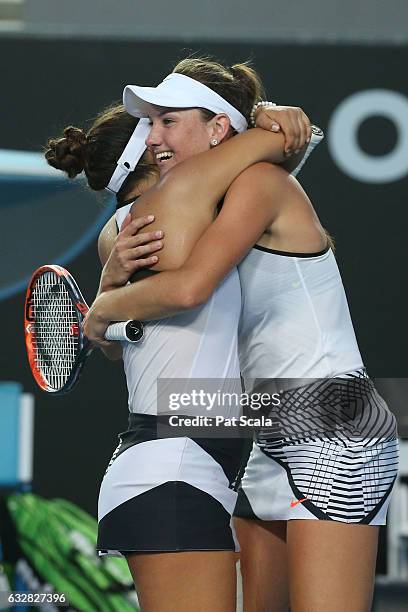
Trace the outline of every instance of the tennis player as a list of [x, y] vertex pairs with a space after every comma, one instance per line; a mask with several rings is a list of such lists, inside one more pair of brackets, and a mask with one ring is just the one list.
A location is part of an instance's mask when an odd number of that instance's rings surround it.
[[[366, 374], [354, 334], [344, 290], [331, 245], [301, 185], [282, 168], [259, 163], [243, 172], [229, 189], [218, 217], [196, 244], [186, 262], [176, 269], [102, 295], [96, 300], [88, 318], [87, 334], [97, 343], [110, 320], [132, 319], [153, 320], [204, 304], [234, 266], [238, 264], [244, 301], [240, 320], [239, 355], [247, 392], [270, 391], [269, 381], [286, 380], [275, 428], [259, 430], [244, 476], [236, 512], [242, 551], [245, 610], [286, 610], [290, 601], [292, 611], [343, 611], [346, 592], [348, 609], [361, 612], [371, 608], [379, 525], [384, 524], [390, 495], [397, 473], [397, 444], [395, 419]], [[204, 106], [195, 84], [180, 95], [177, 79], [169, 78], [156, 88], [128, 87], [125, 91], [125, 107], [136, 116], [149, 115], [153, 124], [147, 142], [159, 166], [167, 171], [183, 159], [181, 144], [189, 124], [188, 112], [179, 108]], [[203, 76], [193, 70], [187, 75], [199, 81]], [[230, 137], [227, 131], [220, 141]]]
[[[239, 380], [237, 333], [241, 301], [237, 269], [232, 269], [226, 279], [207, 301], [193, 311], [146, 326], [146, 341], [141, 345], [125, 346], [124, 357], [129, 392], [130, 426], [123, 434], [102, 482], [99, 505], [99, 530], [98, 547], [101, 554], [123, 554], [127, 556], [143, 610], [174, 610], [231, 610], [235, 609], [235, 545], [231, 516], [236, 500], [232, 486], [238, 472], [242, 443], [239, 439], [193, 439], [188, 437], [157, 439], [157, 378], [222, 378], [224, 391], [233, 391]], [[188, 160], [179, 166], [182, 174], [191, 172], [191, 184], [174, 172], [136, 203], [141, 210], [146, 205], [146, 217], [140, 225], [148, 221], [149, 214], [160, 204], [161, 217], [169, 238], [161, 258], [163, 269], [174, 269], [181, 265], [200, 235], [213, 221], [217, 204], [233, 179], [244, 169], [261, 158], [284, 161], [283, 136], [254, 130], [236, 138], [234, 143], [217, 148], [214, 140], [221, 141], [232, 125], [236, 131], [244, 131], [248, 120], [238, 108], [242, 106], [247, 115], [258, 96], [256, 76], [249, 68], [237, 66], [234, 71], [242, 77], [235, 82], [236, 107], [203, 86], [203, 91], [212, 98], [212, 107], [221, 110], [209, 119], [198, 110], [191, 110], [186, 158], [207, 150], [202, 158], [190, 166]], [[152, 179], [150, 165], [134, 182], [132, 172], [144, 148], [145, 126], [141, 120], [134, 130], [123, 153], [118, 154], [114, 126], [117, 119], [121, 145], [124, 119], [120, 108], [115, 108], [109, 117], [103, 114], [87, 135], [73, 127], [66, 129], [64, 138], [52, 141], [46, 155], [49, 162], [72, 176], [84, 169], [90, 184], [98, 188], [105, 186], [118, 193], [123, 204], [116, 216], [119, 226], [137, 195]], [[299, 116], [301, 121], [291, 132], [301, 148], [308, 135], [308, 119], [297, 110], [277, 110], [280, 124]], [[195, 214], [191, 215], [190, 201], [184, 208], [174, 204], [185, 189], [195, 196]], [[100, 242], [100, 251], [104, 260], [111, 225]], [[231, 73], [220, 66], [221, 83], [232, 81]], [[206, 194], [206, 180], [211, 182], [213, 192], [211, 204]], [[197, 163], [207, 174], [198, 180], [194, 173]], [[104, 158], [104, 145], [109, 144], [110, 137], [114, 151]], [[109, 178], [102, 171], [109, 158], [111, 165]], [[150, 232], [144, 239], [158, 238]], [[174, 224], [166, 226], [167, 215]], [[231, 304], [228, 313], [224, 303]]]

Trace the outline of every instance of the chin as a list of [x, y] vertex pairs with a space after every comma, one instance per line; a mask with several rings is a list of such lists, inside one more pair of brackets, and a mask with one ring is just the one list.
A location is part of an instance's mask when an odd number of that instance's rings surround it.
[[164, 175], [174, 167], [177, 163], [176, 161], [176, 163], [166, 164], [166, 166], [164, 167], [159, 167], [160, 176], [162, 176]]
[[164, 176], [170, 169], [171, 168], [159, 168], [159, 173], [160, 177]]

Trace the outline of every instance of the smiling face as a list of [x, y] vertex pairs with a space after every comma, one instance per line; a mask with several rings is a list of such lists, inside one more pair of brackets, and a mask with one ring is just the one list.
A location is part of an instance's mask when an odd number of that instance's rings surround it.
[[212, 138], [216, 138], [220, 143], [219, 129], [216, 118], [206, 121], [199, 109], [171, 109], [160, 107], [153, 107], [150, 114], [151, 124], [151, 130], [147, 139], [146, 143], [154, 158], [161, 176], [178, 163], [198, 153], [208, 150]]

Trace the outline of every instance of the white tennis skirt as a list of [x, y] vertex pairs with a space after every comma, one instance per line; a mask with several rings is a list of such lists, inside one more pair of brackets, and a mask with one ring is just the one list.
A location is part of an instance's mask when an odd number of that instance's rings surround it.
[[316, 519], [377, 525], [385, 524], [390, 495], [397, 475], [398, 459], [398, 440], [368, 441], [343, 446], [330, 439], [287, 445], [268, 449], [262, 448], [255, 442], [240, 486], [237, 506], [234, 513], [236, 517], [266, 520]]
[[231, 518], [238, 497], [233, 485], [240, 466], [243, 441], [234, 439], [196, 439], [181, 437], [157, 439], [157, 418], [150, 415], [130, 414], [129, 430], [119, 435], [119, 445], [113, 455], [101, 484], [98, 506], [98, 537], [97, 548], [99, 555], [124, 555], [136, 552], [160, 552], [220, 550], [237, 550], [237, 545]]
[[312, 384], [290, 390], [284, 395], [274, 427], [258, 431], [240, 486], [235, 516], [265, 520], [315, 519], [378, 525], [385, 524], [392, 489], [398, 473], [398, 443], [395, 417], [364, 371], [357, 371], [334, 379], [318, 380]]

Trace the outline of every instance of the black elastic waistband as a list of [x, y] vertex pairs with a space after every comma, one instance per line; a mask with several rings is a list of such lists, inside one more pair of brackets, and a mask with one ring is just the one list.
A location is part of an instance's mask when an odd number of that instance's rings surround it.
[[157, 416], [148, 414], [143, 414], [130, 412], [128, 419], [128, 429], [126, 433], [132, 433], [134, 438], [138, 442], [142, 442], [157, 439]]
[[[132, 439], [134, 443], [138, 443], [153, 440], [164, 437], [185, 437], [175, 431], [174, 436], [169, 435], [163, 436], [158, 433], [158, 425], [161, 423], [165, 425], [168, 421], [168, 417], [137, 413], [129, 413], [128, 424], [128, 430], [121, 435], [123, 439], [125, 434], [128, 440]], [[244, 442], [243, 438], [237, 437], [222, 437], [218, 436], [206, 437], [187, 435], [202, 446], [207, 448], [222, 449], [225, 454], [230, 454], [234, 455], [242, 449]], [[169, 427], [167, 427], [165, 432], [169, 432]]]

